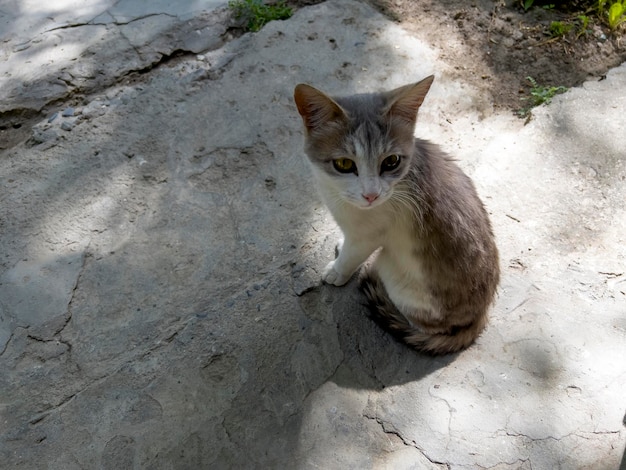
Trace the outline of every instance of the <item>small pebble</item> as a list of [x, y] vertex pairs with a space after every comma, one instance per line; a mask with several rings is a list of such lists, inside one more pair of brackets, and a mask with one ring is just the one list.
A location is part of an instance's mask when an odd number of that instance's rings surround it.
[[57, 117], [58, 116], [58, 112], [56, 112], [52, 114], [48, 119], [48, 123], [50, 123], [54, 121]]
[[45, 142], [54, 141], [58, 136], [56, 132], [52, 129], [43, 129], [36, 127], [33, 130], [32, 139], [36, 144], [40, 144]]
[[62, 116], [65, 117], [70, 117], [74, 115], [74, 108], [70, 107], [69, 107], [64, 110], [63, 109]]
[[73, 129], [74, 125], [74, 124], [68, 121], [66, 121], [61, 124], [61, 129], [66, 131], [70, 131]]

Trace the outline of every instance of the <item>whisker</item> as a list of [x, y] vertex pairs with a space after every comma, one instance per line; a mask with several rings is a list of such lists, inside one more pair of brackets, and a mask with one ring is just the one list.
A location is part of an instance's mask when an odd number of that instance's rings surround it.
[[397, 185], [390, 200], [393, 211], [396, 218], [410, 216], [419, 226], [423, 226], [423, 211], [425, 204], [425, 199], [417, 188], [408, 181], [404, 181], [398, 185]]

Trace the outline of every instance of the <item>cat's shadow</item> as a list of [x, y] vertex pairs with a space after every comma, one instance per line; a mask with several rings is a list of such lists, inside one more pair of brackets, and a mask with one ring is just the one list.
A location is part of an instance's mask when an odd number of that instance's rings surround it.
[[459, 355], [431, 356], [417, 352], [395, 338], [387, 331], [381, 328], [370, 316], [365, 297], [360, 291], [355, 280], [351, 280], [346, 286], [339, 288], [327, 285], [319, 285], [319, 294], [324, 300], [324, 304], [329, 305], [329, 312], [335, 324], [340, 348], [343, 354], [343, 360], [331, 380], [342, 387], [380, 390], [390, 386], [417, 381], [452, 363]]

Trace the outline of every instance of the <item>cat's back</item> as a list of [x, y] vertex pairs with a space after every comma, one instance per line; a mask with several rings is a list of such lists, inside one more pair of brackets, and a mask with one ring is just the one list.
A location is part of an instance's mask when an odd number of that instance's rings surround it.
[[416, 154], [413, 166], [407, 175], [407, 179], [414, 192], [415, 204], [422, 207], [421, 217], [415, 226], [414, 237], [417, 246], [425, 247], [421, 251], [422, 257], [431, 264], [437, 264], [444, 261], [452, 270], [454, 266], [461, 267], [460, 272], [487, 271], [495, 273], [496, 283], [499, 276], [499, 257], [494, 235], [487, 211], [478, 194], [473, 182], [457, 164], [455, 160], [443, 151], [436, 144], [416, 138], [415, 147]]
[[441, 149], [438, 145], [422, 139], [415, 139], [415, 158], [407, 177], [419, 201], [427, 208], [426, 213], [432, 223], [451, 227], [456, 226], [462, 231], [474, 231], [478, 229], [478, 233], [473, 233], [474, 236], [491, 236], [491, 226], [487, 212], [479, 196], [472, 179], [460, 168], [455, 159]]

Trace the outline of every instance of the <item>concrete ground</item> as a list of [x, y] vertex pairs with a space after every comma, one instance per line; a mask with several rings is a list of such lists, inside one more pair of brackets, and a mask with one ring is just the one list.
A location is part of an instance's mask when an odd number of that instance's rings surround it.
[[[45, 110], [47, 114], [18, 145], [8, 145], [15, 129], [1, 129], [0, 172], [0, 457], [3, 468], [87, 469], [310, 468], [335, 469], [617, 469], [624, 460], [626, 397], [626, 143], [624, 127], [626, 64], [534, 111], [530, 123], [492, 112], [488, 98], [451, 77], [454, 66], [366, 5], [352, 0], [333, 0], [298, 11], [290, 20], [270, 23], [258, 33], [226, 41], [225, 10], [210, 2], [58, 1], [48, 3], [0, 0], [0, 111], [8, 116]], [[370, 321], [354, 283], [342, 288], [321, 286], [318, 273], [331, 257], [339, 232], [318, 197], [302, 152], [301, 122], [291, 98], [294, 85], [305, 81], [335, 94], [384, 89], [418, 80], [433, 72], [437, 78], [421, 112], [417, 133], [451, 151], [474, 180], [491, 214], [501, 252], [503, 279], [488, 329], [468, 351], [434, 359], [408, 350]], [[134, 69], [146, 71], [140, 80], [122, 78]], [[174, 61], [166, 60], [177, 51], [194, 52]], [[78, 92], [90, 93], [84, 102], [76, 102]]]

